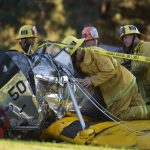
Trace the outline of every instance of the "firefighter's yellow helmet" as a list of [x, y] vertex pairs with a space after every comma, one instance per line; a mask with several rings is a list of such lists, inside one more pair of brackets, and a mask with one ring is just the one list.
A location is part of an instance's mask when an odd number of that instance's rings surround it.
[[75, 38], [77, 37], [71, 36], [67, 36], [67, 37], [63, 39], [62, 43], [76, 47], [69, 50], [69, 54], [71, 55], [75, 52], [76, 48], [81, 46], [85, 39], [84, 38], [80, 39]]
[[140, 36], [140, 37], [144, 35], [143, 34], [139, 32], [139, 31], [136, 26], [132, 25], [124, 25], [126, 26], [121, 26], [119, 30], [120, 38], [122, 39], [125, 35], [136, 34]]
[[20, 28], [18, 36], [17, 35], [16, 39], [28, 38], [32, 37], [37, 38], [38, 37], [37, 32], [37, 30], [35, 26], [31, 25], [24, 25]]

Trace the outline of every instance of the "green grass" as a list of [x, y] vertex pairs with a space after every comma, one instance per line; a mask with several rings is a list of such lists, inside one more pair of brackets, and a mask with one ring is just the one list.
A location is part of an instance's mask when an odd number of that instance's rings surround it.
[[92, 146], [78, 145], [65, 143], [61, 144], [63, 143], [58, 143], [42, 142], [26, 141], [9, 140], [0, 140], [0, 150], [102, 150], [100, 149], [105, 150], [114, 150], [116, 149], [104, 147]]

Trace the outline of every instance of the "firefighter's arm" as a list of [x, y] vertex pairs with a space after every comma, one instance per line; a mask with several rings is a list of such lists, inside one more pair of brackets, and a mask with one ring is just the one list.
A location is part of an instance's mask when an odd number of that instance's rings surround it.
[[103, 56], [98, 56], [97, 59], [97, 66], [99, 70], [99, 72], [95, 75], [91, 76], [91, 79], [92, 83], [95, 87], [100, 85], [106, 82], [113, 77], [116, 73], [116, 71], [111, 59], [109, 58], [111, 57]]
[[[133, 61], [132, 62], [131, 66], [132, 65], [131, 69], [132, 67], [132, 73], [136, 75], [137, 74], [141, 74], [144, 70], [148, 68], [149, 64], [148, 62]], [[141, 51], [140, 56], [150, 56], [150, 53], [146, 47], [145, 48], [143, 47]]]
[[132, 62], [132, 71], [131, 72], [135, 75], [141, 74], [146, 68], [146, 66], [147, 64], [143, 62], [139, 62], [135, 61], [137, 62]]

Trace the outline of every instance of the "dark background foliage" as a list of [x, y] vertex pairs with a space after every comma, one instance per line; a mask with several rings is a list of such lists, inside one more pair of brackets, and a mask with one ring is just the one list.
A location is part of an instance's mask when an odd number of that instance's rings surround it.
[[120, 45], [121, 43], [118, 34], [118, 30], [121, 25], [128, 24], [132, 24], [136, 25], [139, 29], [145, 36], [145, 40], [150, 40], [150, 0], [0, 0], [0, 45], [1, 49], [5, 49], [10, 47], [16, 42], [15, 38], [17, 34], [20, 27], [25, 24], [35, 24], [41, 37], [41, 39], [45, 39], [61, 41], [65, 36], [70, 35], [74, 35], [80, 38], [80, 34], [83, 27], [87, 25], [91, 25], [96, 26], [100, 34], [100, 41], [105, 44]]

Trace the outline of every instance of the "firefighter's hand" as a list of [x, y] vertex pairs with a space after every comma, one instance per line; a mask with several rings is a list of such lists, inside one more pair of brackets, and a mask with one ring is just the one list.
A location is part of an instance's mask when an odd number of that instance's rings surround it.
[[92, 83], [92, 81], [90, 77], [88, 77], [84, 78], [81, 82], [82, 86], [86, 87], [85, 88], [89, 87]]

